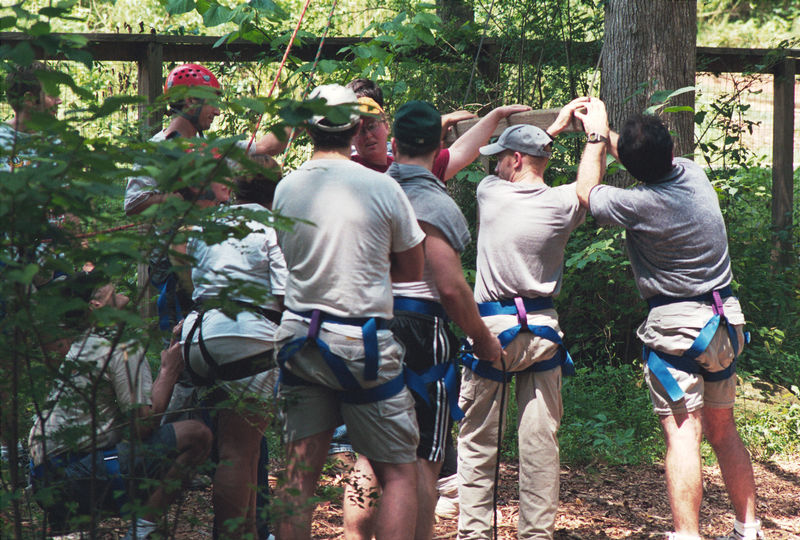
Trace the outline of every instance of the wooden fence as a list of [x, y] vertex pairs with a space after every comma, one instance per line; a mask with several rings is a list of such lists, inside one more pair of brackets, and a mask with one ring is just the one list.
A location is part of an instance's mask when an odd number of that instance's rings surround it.
[[[772, 226], [777, 238], [784, 238], [776, 244], [785, 263], [792, 254], [791, 235], [779, 234], [791, 230], [793, 201], [793, 139], [794, 135], [795, 81], [800, 70], [800, 50], [741, 49], [697, 47], [697, 71], [716, 73], [769, 73], [774, 76], [773, 145]], [[87, 41], [86, 48], [96, 60], [136, 62], [138, 67], [138, 92], [152, 102], [160, 95], [163, 85], [163, 63], [172, 61], [219, 62], [279, 61], [283, 49], [272, 49], [269, 45], [238, 41], [215, 46], [220, 38], [212, 36], [186, 36], [147, 34], [81, 34]], [[369, 41], [362, 38], [332, 37], [326, 39], [320, 55], [324, 59], [346, 59], [342, 48]], [[570, 43], [570, 50], [574, 61], [593, 65], [600, 53], [600, 43]], [[426, 47], [406, 52], [403, 57], [410, 59], [422, 57], [435, 61], [448, 62], [448, 53], [436, 47]], [[318, 48], [317, 40], [309, 40], [292, 48], [293, 55], [304, 61], [312, 61]], [[23, 33], [0, 33], [0, 47], [34, 39]], [[495, 41], [487, 40], [481, 45], [488, 55], [498, 55], [503, 49]], [[145, 119], [152, 130], [161, 125], [161, 113], [155, 112]], [[544, 123], [553, 111], [543, 111], [524, 121]], [[37, 57], [47, 59], [62, 58], [35, 48]], [[519, 55], [500, 57], [501, 62], [518, 63]], [[457, 132], [462, 132], [471, 125], [468, 121], [458, 127]], [[536, 42], [531, 42], [527, 50], [537, 51]], [[142, 107], [140, 114], [145, 114], [147, 107]], [[498, 127], [498, 134], [507, 124]]]

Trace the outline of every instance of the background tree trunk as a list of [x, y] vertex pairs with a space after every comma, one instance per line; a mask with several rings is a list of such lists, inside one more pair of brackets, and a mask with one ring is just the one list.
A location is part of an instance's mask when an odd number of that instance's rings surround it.
[[[602, 64], [601, 97], [607, 104], [612, 129], [619, 130], [628, 116], [642, 112], [650, 105], [649, 98], [656, 90], [674, 90], [695, 84], [695, 55], [697, 24], [697, 0], [608, 0], [605, 9], [605, 28]], [[674, 154], [690, 157], [694, 147], [694, 118], [691, 112], [666, 113], [663, 117], [674, 134], [676, 146]], [[694, 93], [688, 93], [673, 99], [670, 104], [694, 106]], [[632, 183], [630, 175], [618, 173], [609, 179], [609, 183], [623, 186]]]

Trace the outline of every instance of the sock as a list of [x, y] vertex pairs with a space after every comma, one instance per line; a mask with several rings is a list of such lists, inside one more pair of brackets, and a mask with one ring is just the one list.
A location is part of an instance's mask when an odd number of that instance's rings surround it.
[[734, 529], [744, 539], [749, 540], [753, 540], [757, 539], [761, 528], [761, 524], [760, 520], [756, 518], [753, 522], [745, 523], [735, 520]]
[[[142, 518], [137, 518], [136, 523], [136, 539], [143, 539], [156, 530], [156, 524]], [[130, 528], [131, 536], [133, 532], [133, 524]]]

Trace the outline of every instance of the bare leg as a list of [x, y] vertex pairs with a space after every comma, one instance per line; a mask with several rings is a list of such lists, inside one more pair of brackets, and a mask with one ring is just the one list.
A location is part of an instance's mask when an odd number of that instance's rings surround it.
[[380, 491], [380, 487], [368, 459], [361, 454], [349, 474], [345, 487], [343, 505], [344, 535], [345, 540], [371, 540], [374, 532], [378, 510]]
[[434, 517], [435, 508], [438, 496], [436, 487], [436, 483], [443, 461], [434, 462], [423, 459], [417, 459], [417, 484], [418, 506], [417, 518], [416, 523], [415, 540], [429, 540], [433, 537]]
[[187, 420], [173, 423], [172, 425], [175, 431], [177, 449], [179, 453], [172, 466], [166, 473], [160, 486], [155, 489], [148, 499], [146, 505], [146, 512], [141, 517], [149, 521], [154, 522], [163, 515], [167, 508], [177, 497], [181, 490], [178, 486], [184, 486], [192, 476], [195, 469], [207, 459], [212, 444], [212, 435], [209, 429], [201, 422], [194, 420]]
[[717, 457], [724, 482], [735, 511], [736, 519], [743, 523], [752, 523], [755, 519], [755, 486], [753, 470], [750, 456], [737, 432], [732, 409], [722, 409], [705, 407], [703, 417], [703, 426], [705, 435], [712, 447]]
[[313, 495], [315, 486], [327, 456], [328, 447], [334, 430], [331, 429], [287, 444], [287, 455], [288, 459], [285, 484], [279, 489], [279, 499], [281, 504], [279, 518], [277, 525], [277, 537], [283, 540], [297, 540], [310, 538], [310, 529], [313, 505], [308, 504]]
[[[213, 501], [216, 529], [223, 537], [240, 538], [247, 534], [252, 534], [256, 538], [255, 502], [257, 483], [257, 469], [259, 457], [259, 444], [268, 423], [268, 416], [247, 411], [241, 412], [229, 409], [224, 409], [219, 412], [218, 430], [219, 462], [214, 476], [213, 489]], [[236, 528], [230, 528], [225, 525], [227, 520], [235, 520], [244, 517], [244, 522], [238, 522]]]
[[699, 512], [702, 496], [702, 473], [700, 457], [700, 443], [702, 435], [702, 410], [693, 412], [659, 417], [664, 432], [667, 449], [665, 463], [667, 489], [673, 516], [675, 531], [681, 534], [699, 536]]
[[414, 533], [414, 529], [408, 526], [416, 521], [417, 509], [417, 466], [416, 462], [400, 464], [393, 464], [374, 461], [370, 461], [381, 485], [383, 493], [376, 526], [376, 539], [381, 540], [412, 540]]

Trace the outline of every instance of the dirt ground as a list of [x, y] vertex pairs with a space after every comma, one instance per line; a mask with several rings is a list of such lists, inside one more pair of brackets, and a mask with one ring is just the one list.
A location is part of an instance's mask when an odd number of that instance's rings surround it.
[[[629, 467], [562, 469], [560, 503], [555, 536], [557, 540], [624, 538], [636, 539], [663, 538], [665, 532], [671, 530], [671, 518], [665, 491], [663, 465]], [[758, 514], [762, 520], [767, 539], [800, 539], [800, 456], [788, 456], [754, 464], [758, 494]], [[702, 535], [709, 538], [729, 532], [734, 518], [729, 505], [721, 477], [717, 466], [707, 466], [704, 471], [704, 497], [701, 513]], [[190, 493], [186, 500], [176, 536], [182, 540], [210, 537], [210, 489]], [[505, 463], [501, 469], [499, 537], [505, 539], [515, 538], [518, 507], [516, 484], [517, 475], [516, 464]], [[313, 538], [339, 538], [342, 532], [341, 501], [337, 499], [320, 505], [314, 515]], [[456, 538], [456, 520], [441, 520], [436, 525], [435, 539]], [[318, 495], [325, 497], [335, 492], [339, 478], [326, 476]]]

